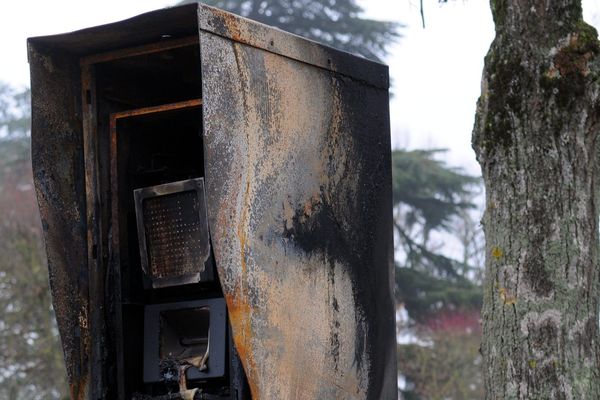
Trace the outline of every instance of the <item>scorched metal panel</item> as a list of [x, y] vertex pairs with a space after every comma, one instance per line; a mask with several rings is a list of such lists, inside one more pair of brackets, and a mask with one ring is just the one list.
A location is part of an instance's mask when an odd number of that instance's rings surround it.
[[[265, 28], [223, 15], [210, 14], [210, 25], [219, 35], [202, 30], [200, 36], [204, 106], [205, 165], [210, 226], [218, 271], [226, 296], [236, 344], [250, 382], [254, 399], [396, 399], [395, 325], [392, 295], [392, 257], [390, 150], [387, 106], [389, 93], [384, 88], [333, 71], [352, 69], [351, 65], [336, 65], [327, 48], [312, 49], [311, 59], [330, 61], [328, 70], [267, 49], [297, 49], [305, 44], [295, 37], [262, 35]], [[387, 70], [377, 64], [377, 72]]]

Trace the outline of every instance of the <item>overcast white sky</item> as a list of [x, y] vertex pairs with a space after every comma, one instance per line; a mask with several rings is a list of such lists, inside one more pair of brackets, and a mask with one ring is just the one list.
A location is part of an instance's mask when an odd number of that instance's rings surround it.
[[[359, 0], [370, 17], [397, 21], [407, 25], [402, 31], [403, 36], [393, 48], [388, 61], [394, 85], [392, 89], [395, 95], [391, 103], [392, 141], [395, 146], [415, 148], [430, 147], [449, 148], [448, 160], [451, 165], [464, 167], [473, 174], [480, 174], [470, 144], [470, 139], [476, 100], [479, 95], [483, 58], [493, 37], [493, 27], [488, 0], [451, 0], [441, 6], [437, 0], [424, 0], [427, 28], [422, 30], [417, 0]], [[25, 41], [27, 37], [65, 32], [127, 18], [137, 14], [170, 5], [177, 1], [159, 0], [47, 0], [5, 1], [0, 4], [0, 47], [2, 54], [0, 65], [0, 80], [19, 86], [28, 85], [29, 80]], [[600, 26], [600, 0], [584, 0], [584, 10], [588, 21]]]

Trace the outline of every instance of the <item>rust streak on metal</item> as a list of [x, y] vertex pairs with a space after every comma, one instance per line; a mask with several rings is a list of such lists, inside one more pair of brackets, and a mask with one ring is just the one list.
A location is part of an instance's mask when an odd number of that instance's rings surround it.
[[145, 55], [178, 48], [182, 47], [198, 45], [199, 39], [197, 35], [187, 37], [162, 41], [157, 43], [153, 43], [136, 47], [116, 50], [92, 55], [84, 57], [80, 61], [81, 65], [88, 65], [106, 62], [124, 58]]
[[80, 377], [82, 378], [78, 381], [70, 383], [69, 386], [70, 396], [71, 400], [85, 400], [87, 396], [87, 379], [84, 377]]
[[221, 13], [220, 15], [227, 28], [228, 32], [230, 33], [231, 37], [234, 41], [239, 42], [242, 36], [238, 18], [232, 14], [228, 13]]
[[[237, 228], [237, 233], [240, 244], [240, 258], [242, 270], [244, 277], [247, 271], [246, 254], [245, 254], [247, 242], [247, 233], [248, 213], [249, 207], [248, 202], [250, 194], [250, 182], [251, 181], [247, 180], [244, 194], [243, 209], [241, 218], [239, 224]], [[243, 286], [242, 289], [243, 292]]]
[[242, 360], [247, 361], [246, 372], [253, 400], [259, 400], [259, 392], [257, 384], [258, 381], [256, 377], [257, 371], [257, 367], [254, 359], [251, 341], [252, 337], [252, 330], [250, 317], [252, 313], [252, 309], [249, 303], [246, 301], [247, 297], [243, 294], [240, 296], [226, 296], [226, 301], [230, 319], [234, 333], [233, 337], [236, 348]]
[[124, 111], [111, 114], [111, 125], [113, 119], [120, 119], [130, 117], [152, 114], [154, 113], [171, 111], [184, 109], [189, 108], [194, 108], [202, 106], [202, 99], [193, 99], [190, 100], [179, 102], [156, 106], [142, 108]]
[[237, 229], [237, 233], [240, 249], [241, 274], [238, 286], [235, 291], [236, 295], [230, 296], [226, 296], [231, 320], [233, 325], [234, 339], [238, 352], [248, 363], [246, 372], [250, 379], [248, 379], [253, 399], [258, 400], [258, 393], [257, 381], [254, 377], [256, 374], [256, 369], [251, 348], [252, 330], [251, 322], [252, 310], [247, 300], [248, 274], [246, 258], [248, 219], [248, 215], [250, 195], [250, 177], [247, 175], [242, 208], [243, 206], [242, 214]]

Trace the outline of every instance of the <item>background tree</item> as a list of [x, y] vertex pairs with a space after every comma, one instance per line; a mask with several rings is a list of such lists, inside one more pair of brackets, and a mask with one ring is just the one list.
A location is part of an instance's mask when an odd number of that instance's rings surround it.
[[[443, 154], [444, 150], [394, 150], [392, 154], [393, 196], [397, 250], [397, 266], [396, 277], [398, 301], [404, 304], [412, 318], [416, 320], [424, 320], [430, 318], [432, 313], [438, 312], [442, 307], [478, 309], [481, 304], [481, 293], [479, 287], [471, 280], [478, 267], [471, 264], [472, 257], [464, 254], [472, 250], [474, 237], [462, 237], [457, 243], [463, 246], [462, 259], [452, 258], [438, 251], [445, 246], [450, 235], [458, 238], [459, 231], [457, 227], [473, 225], [469, 212], [475, 208], [474, 200], [479, 186], [479, 179], [465, 174], [462, 170], [449, 167], [435, 157]], [[438, 244], [432, 242], [432, 234], [442, 234], [442, 241]]]
[[41, 238], [41, 229], [33, 187], [29, 147], [29, 91], [16, 89], [0, 83], [0, 216], [0, 335], [0, 398], [9, 400], [42, 399], [61, 399], [66, 395], [66, 375], [50, 300], [46, 260]]
[[30, 93], [29, 89], [17, 89], [0, 81], [0, 138], [12, 138], [17, 137], [21, 138], [27, 136], [30, 130], [30, 115], [31, 111], [30, 102]]
[[[479, 195], [480, 179], [464, 173], [461, 169], [449, 167], [438, 158], [445, 153], [441, 150], [396, 150], [392, 152], [393, 187], [396, 239], [396, 294], [399, 310], [405, 309], [408, 313], [399, 321], [398, 332], [403, 341], [397, 348], [399, 370], [407, 383], [403, 394], [404, 400], [435, 399], [475, 400], [481, 398], [483, 387], [480, 373], [481, 361], [478, 351], [481, 335], [479, 324], [479, 312], [481, 304], [479, 237], [480, 230], [474, 220], [475, 198]], [[448, 257], [449, 242], [455, 243], [457, 257]]]
[[598, 178], [597, 143], [600, 126], [600, 44], [595, 30], [583, 21], [580, 0], [524, 3], [516, 0], [496, 0], [491, 3], [497, 33], [485, 61], [482, 88], [473, 135], [473, 146], [482, 169], [486, 188], [486, 212], [484, 218], [486, 242], [486, 275], [484, 287], [483, 332], [484, 381], [487, 399], [600, 399], [600, 359], [598, 327], [599, 272], [598, 267]]

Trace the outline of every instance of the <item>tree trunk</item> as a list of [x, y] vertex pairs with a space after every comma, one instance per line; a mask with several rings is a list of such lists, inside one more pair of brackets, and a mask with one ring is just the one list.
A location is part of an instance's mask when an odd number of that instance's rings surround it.
[[487, 55], [472, 142], [486, 183], [486, 210], [483, 221], [486, 238], [486, 276], [484, 288], [482, 356], [486, 399], [600, 399], [600, 357], [598, 326], [598, 298], [600, 294], [598, 263], [598, 200], [596, 144], [600, 126], [600, 47], [595, 30], [583, 22], [580, 0], [491, 0], [496, 30], [496, 37]]

